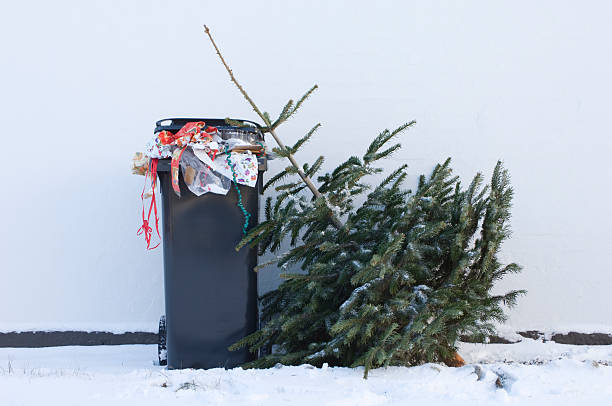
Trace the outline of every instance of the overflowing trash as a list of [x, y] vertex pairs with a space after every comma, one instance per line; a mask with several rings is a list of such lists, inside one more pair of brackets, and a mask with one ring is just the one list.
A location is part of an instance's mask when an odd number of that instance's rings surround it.
[[[259, 132], [238, 127], [208, 127], [204, 121], [187, 122], [176, 134], [166, 130], [158, 131], [146, 144], [144, 153], [139, 152], [134, 155], [132, 162], [132, 173], [145, 176], [145, 184], [141, 197], [143, 202], [142, 225], [137, 234], [144, 234], [148, 249], [155, 249], [159, 244], [151, 247], [151, 237], [153, 230], [150, 224], [152, 212], [155, 218], [155, 228], [159, 237], [157, 208], [155, 193], [157, 178], [156, 170], [159, 159], [171, 159], [170, 167], [172, 187], [177, 196], [181, 196], [179, 184], [179, 170], [188, 189], [197, 196], [209, 193], [226, 195], [234, 183], [238, 194], [238, 204], [245, 217], [243, 232], [247, 230], [250, 216], [242, 205], [242, 197], [238, 185], [256, 187], [260, 161], [266, 158], [266, 147]], [[151, 203], [146, 217], [145, 215], [144, 200], [151, 198]]]

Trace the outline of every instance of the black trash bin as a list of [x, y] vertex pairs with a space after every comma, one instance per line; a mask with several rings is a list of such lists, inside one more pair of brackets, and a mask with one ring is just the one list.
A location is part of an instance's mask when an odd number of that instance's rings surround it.
[[[257, 277], [253, 269], [257, 263], [256, 249], [243, 248], [236, 253], [235, 247], [243, 235], [244, 215], [237, 206], [238, 195], [234, 184], [226, 196], [208, 193], [198, 197], [189, 191], [180, 173], [179, 178], [181, 194], [180, 199], [171, 188], [170, 159], [161, 159], [158, 164], [158, 173], [163, 204], [163, 246], [164, 268], [167, 363], [169, 369], [196, 368], [235, 367], [254, 358], [247, 349], [230, 352], [227, 347], [256, 330], [258, 322], [257, 291]], [[251, 214], [249, 228], [257, 224], [259, 196], [262, 186], [262, 174], [266, 164], [261, 164], [256, 188], [239, 185], [245, 209]], [[208, 125], [224, 129], [232, 129], [221, 119], [182, 118], [161, 120], [156, 123], [156, 133], [164, 129], [175, 133], [188, 122], [203, 121]], [[251, 130], [260, 140], [263, 136], [256, 127]]]

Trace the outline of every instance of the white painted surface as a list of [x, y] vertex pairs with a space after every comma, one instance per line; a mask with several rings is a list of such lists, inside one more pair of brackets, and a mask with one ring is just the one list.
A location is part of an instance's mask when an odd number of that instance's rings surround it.
[[[161, 251], [147, 252], [136, 233], [139, 223], [141, 177], [129, 174], [131, 154], [143, 148], [156, 119], [174, 116], [220, 116], [256, 118], [231, 84], [204, 36], [201, 23], [208, 23], [235, 71], [256, 101], [276, 114], [289, 97], [297, 97], [315, 81], [321, 91], [280, 133], [291, 142], [318, 121], [324, 123], [318, 139], [306, 147], [301, 159], [312, 159], [320, 153], [327, 155], [328, 168], [348, 154], [361, 154], [366, 143], [380, 130], [415, 118], [418, 122], [391, 165], [408, 162], [415, 175], [430, 171], [434, 164], [452, 155], [457, 173], [467, 180], [479, 169], [489, 175], [497, 159], [504, 159], [516, 190], [512, 240], [505, 245], [505, 258], [522, 263], [525, 273], [504, 283], [502, 288], [527, 288], [529, 293], [512, 313], [511, 324], [519, 327], [612, 326], [612, 307], [605, 305], [612, 279], [608, 254], [612, 242], [609, 210], [612, 143], [607, 115], [610, 106], [612, 59], [610, 15], [612, 8], [607, 1], [421, 2], [298, 2], [108, 1], [12, 2], [3, 6], [0, 116], [2, 120], [3, 169], [0, 179], [4, 193], [0, 202], [0, 261], [3, 290], [0, 296], [0, 326], [4, 330], [28, 326], [106, 326], [149, 326], [153, 331], [163, 309]], [[274, 270], [260, 277], [263, 289], [274, 284]]]

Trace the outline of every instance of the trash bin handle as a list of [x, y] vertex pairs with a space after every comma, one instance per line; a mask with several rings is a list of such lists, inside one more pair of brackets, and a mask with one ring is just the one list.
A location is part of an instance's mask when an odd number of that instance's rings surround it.
[[[157, 129], [162, 129], [165, 127], [169, 127], [173, 125], [175, 120], [178, 120], [188, 122], [203, 121], [205, 122], [222, 120], [224, 119], [204, 118], [167, 118], [159, 120], [155, 123]], [[247, 120], [229, 118], [232, 120], [253, 124], [257, 130], [259, 137], [262, 141], [265, 139], [264, 134], [262, 131], [262, 126], [258, 123], [253, 121]], [[164, 122], [169, 122], [165, 124], [161, 124]], [[233, 127], [232, 125], [228, 127]]]
[[[205, 121], [203, 122], [214, 120], [218, 120], [220, 119], [206, 118], [168, 118], [164, 119], [159, 120], [155, 123], [157, 127], [162, 127], [167, 126], [172, 124], [174, 120], [198, 121]], [[230, 118], [230, 120], [243, 122], [252, 124], [260, 130], [261, 130], [262, 126], [258, 123], [250, 120], [238, 119], [236, 119]], [[161, 124], [166, 121], [170, 121], [170, 123], [165, 125]]]

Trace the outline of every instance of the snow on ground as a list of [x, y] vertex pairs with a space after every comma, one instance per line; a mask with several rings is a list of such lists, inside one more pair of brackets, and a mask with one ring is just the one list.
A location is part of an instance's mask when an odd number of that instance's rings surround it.
[[540, 364], [555, 360], [569, 359], [579, 361], [593, 361], [612, 366], [612, 346], [600, 345], [602, 346], [572, 345], [560, 344], [550, 341], [545, 342], [522, 338], [521, 342], [514, 344], [475, 344], [461, 343], [459, 351], [467, 363], [481, 363], [485, 364], [492, 363], [517, 363]]
[[449, 368], [441, 365], [431, 364], [410, 368], [395, 367], [371, 371], [368, 380], [362, 379], [363, 370], [346, 368], [315, 368], [308, 366], [274, 368], [265, 370], [222, 369], [169, 371], [156, 365], [156, 346], [138, 345], [86, 347], [59, 347], [32, 349], [0, 348], [0, 406], [37, 405], [106, 405], [154, 406], [191, 405], [365, 405], [486, 405], [499, 403], [521, 405], [612, 405], [612, 365], [612, 346], [573, 346], [525, 340], [521, 343], [484, 345], [462, 344], [460, 352], [470, 365], [460, 368]]

